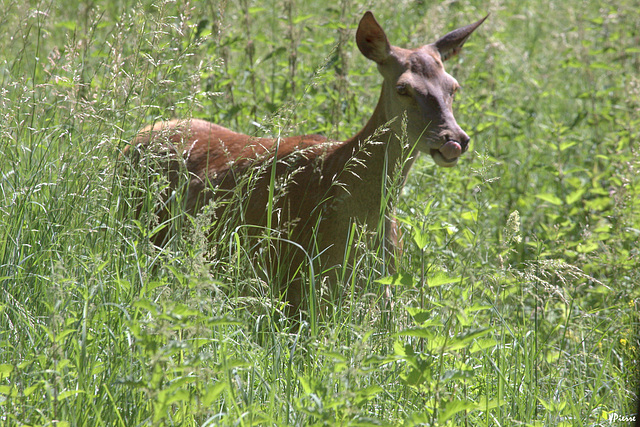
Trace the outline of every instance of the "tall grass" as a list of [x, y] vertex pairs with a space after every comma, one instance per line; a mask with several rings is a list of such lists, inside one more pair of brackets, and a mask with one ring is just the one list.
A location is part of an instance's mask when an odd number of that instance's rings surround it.
[[[344, 1], [336, 6], [318, 2], [144, 2], [5, 2], [0, 11], [0, 368], [0, 418], [6, 425], [229, 425], [233, 424], [490, 425], [618, 425], [620, 417], [632, 414], [638, 383], [639, 182], [640, 66], [638, 4], [628, 0], [609, 6], [596, 2], [397, 2], [372, 6]], [[439, 169], [425, 156], [415, 165], [395, 212], [403, 226], [404, 248], [396, 275], [382, 277], [376, 248], [362, 244], [359, 269], [330, 317], [296, 325], [277, 315], [283, 308], [240, 229], [224, 228], [224, 238], [210, 245], [204, 236], [220, 224], [207, 211], [193, 219], [176, 212], [175, 236], [162, 251], [150, 244], [154, 202], [167, 183], [162, 177], [145, 175], [147, 182], [123, 173], [122, 150], [144, 124], [175, 117], [202, 117], [255, 136], [319, 132], [340, 140], [355, 133], [375, 107], [381, 78], [354, 46], [353, 30], [365, 9], [372, 8], [394, 44], [415, 46], [491, 12], [491, 16], [446, 68], [464, 85], [455, 107], [457, 120], [473, 138], [472, 149], [454, 170]], [[147, 216], [137, 221], [130, 209], [139, 186], [149, 190]], [[390, 306], [379, 299], [384, 285], [394, 289]], [[308, 278], [323, 292], [322, 276]]]

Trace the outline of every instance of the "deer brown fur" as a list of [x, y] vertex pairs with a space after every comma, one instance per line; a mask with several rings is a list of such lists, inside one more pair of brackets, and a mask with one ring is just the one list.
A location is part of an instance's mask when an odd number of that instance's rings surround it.
[[[389, 211], [392, 204], [384, 193], [392, 173], [400, 172], [403, 183], [419, 151], [429, 153], [438, 165], [448, 167], [455, 165], [460, 155], [468, 149], [469, 137], [456, 123], [452, 110], [453, 95], [459, 84], [444, 71], [443, 62], [459, 51], [465, 41], [484, 19], [449, 33], [434, 43], [413, 49], [391, 46], [384, 31], [368, 11], [361, 20], [356, 35], [357, 44], [363, 55], [376, 63], [383, 80], [380, 98], [372, 116], [359, 133], [343, 142], [330, 141], [318, 134], [280, 138], [259, 138], [237, 133], [218, 125], [199, 119], [159, 122], [140, 131], [128, 150], [142, 156], [149, 154], [165, 156], [168, 160], [162, 173], [167, 173], [173, 189], [179, 188], [180, 172], [184, 170], [187, 180], [184, 210], [193, 216], [212, 199], [223, 200], [235, 191], [246, 192], [248, 196], [241, 208], [240, 220], [258, 230], [269, 225], [280, 232], [281, 240], [271, 247], [276, 264], [286, 264], [280, 277], [283, 295], [295, 310], [307, 300], [299, 281], [300, 267], [311, 257], [325, 274], [349, 261], [345, 255], [351, 226], [355, 223], [370, 231], [383, 234], [386, 247], [391, 253], [397, 244], [396, 226]], [[284, 181], [281, 195], [272, 203], [271, 218], [268, 217], [270, 186], [274, 184], [273, 176]], [[160, 245], [168, 238], [166, 229], [155, 236], [155, 242]], [[161, 222], [169, 219], [170, 213], [162, 206], [158, 211]], [[228, 206], [220, 203], [216, 217], [221, 217]], [[256, 179], [248, 186], [246, 175], [256, 173]]]

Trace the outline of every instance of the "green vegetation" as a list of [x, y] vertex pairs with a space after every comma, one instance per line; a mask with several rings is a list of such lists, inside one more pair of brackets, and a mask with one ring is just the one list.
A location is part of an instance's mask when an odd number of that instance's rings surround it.
[[[606, 425], [633, 413], [639, 374], [640, 192], [640, 7], [636, 0], [621, 0], [610, 6], [598, 1], [532, 2], [508, 0], [455, 2], [399, 1], [376, 5], [288, 0], [178, 3], [166, 0], [75, 2], [4, 0], [0, 12], [0, 419], [5, 425], [572, 425]], [[397, 275], [381, 277], [375, 251], [363, 251], [362, 268], [330, 315], [297, 323], [281, 320], [280, 309], [241, 235], [229, 229], [226, 239], [209, 246], [203, 236], [214, 222], [207, 216], [183, 218], [176, 237], [163, 252], [149, 244], [147, 227], [129, 211], [131, 195], [141, 186], [155, 194], [167, 184], [158, 176], [144, 182], [123, 175], [121, 152], [141, 127], [158, 119], [200, 116], [241, 132], [259, 135], [318, 133], [344, 139], [362, 126], [376, 104], [381, 78], [355, 46], [353, 32], [362, 13], [371, 7], [394, 44], [415, 46], [492, 13], [447, 68], [463, 86], [455, 105], [457, 121], [472, 137], [472, 148], [454, 169], [440, 169], [425, 155], [413, 169], [397, 207], [405, 242]], [[385, 282], [393, 288], [392, 305], [380, 297]]]

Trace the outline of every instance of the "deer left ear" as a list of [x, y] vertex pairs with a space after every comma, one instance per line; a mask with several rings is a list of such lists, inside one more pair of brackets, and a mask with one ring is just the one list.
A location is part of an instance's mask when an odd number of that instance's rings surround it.
[[361, 20], [356, 33], [356, 39], [357, 45], [363, 55], [369, 59], [379, 64], [384, 62], [389, 56], [391, 49], [390, 44], [384, 31], [375, 19], [372, 13], [368, 10]]
[[439, 40], [432, 44], [439, 52], [441, 56], [441, 60], [445, 61], [451, 57], [459, 53], [463, 45], [468, 38], [474, 31], [478, 27], [486, 20], [489, 14], [480, 20], [472, 24], [462, 27], [451, 32], [440, 38]]

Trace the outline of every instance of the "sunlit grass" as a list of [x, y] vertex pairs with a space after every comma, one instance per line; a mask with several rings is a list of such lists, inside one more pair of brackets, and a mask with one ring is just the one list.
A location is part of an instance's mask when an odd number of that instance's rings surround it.
[[[150, 2], [108, 2], [90, 7], [75, 4], [6, 2], [0, 13], [0, 329], [0, 420], [33, 425], [202, 425], [261, 424], [592, 425], [632, 414], [638, 378], [638, 237], [640, 225], [637, 139], [640, 126], [640, 51], [637, 46], [637, 4], [627, 0], [610, 7], [597, 2], [527, 3], [510, 1], [430, 4], [402, 1], [373, 10], [394, 43], [412, 46], [492, 13], [447, 68], [463, 85], [455, 106], [457, 120], [473, 139], [472, 149], [453, 170], [439, 169], [425, 156], [414, 166], [396, 209], [405, 241], [397, 274], [383, 278], [376, 248], [361, 244], [360, 271], [345, 286], [344, 295], [326, 315], [296, 323], [283, 319], [283, 309], [241, 229], [220, 227], [221, 239], [210, 245], [205, 236], [220, 225], [207, 212], [193, 219], [177, 213], [174, 237], [162, 251], [148, 241], [154, 228], [153, 203], [167, 181], [151, 174], [131, 175], [121, 151], [143, 125], [172, 117], [201, 117], [256, 136], [315, 132], [343, 139], [358, 131], [375, 106], [381, 79], [353, 44], [353, 30], [366, 7], [346, 1], [335, 9], [325, 3], [278, 1], [257, 5], [243, 0], [237, 4]], [[137, 219], [132, 211], [140, 188], [149, 193], [145, 215]], [[394, 291], [391, 303], [380, 298], [386, 284]], [[323, 292], [323, 277], [314, 277], [318, 292]]]

